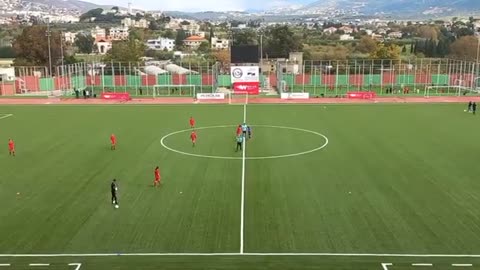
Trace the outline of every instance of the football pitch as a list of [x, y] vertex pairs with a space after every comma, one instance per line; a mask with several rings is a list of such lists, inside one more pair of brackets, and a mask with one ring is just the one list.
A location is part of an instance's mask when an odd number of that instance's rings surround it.
[[[480, 178], [479, 153], [480, 117], [464, 112], [464, 104], [288, 105], [161, 105], [0, 106], [0, 142], [5, 143], [0, 160], [0, 270], [21, 269], [117, 270], [148, 269], [325, 269], [331, 270], [480, 269]], [[252, 127], [253, 137], [245, 142], [243, 150], [235, 152], [235, 127], [244, 121]], [[115, 177], [118, 181], [120, 209], [113, 209], [110, 199], [110, 183]], [[190, 115], [197, 120], [198, 145], [192, 147], [188, 122]], [[155, 165], [160, 167], [163, 185], [159, 188], [152, 187]], [[7, 140], [15, 139], [17, 156], [8, 156]], [[111, 152], [109, 137], [113, 132], [118, 139], [117, 150]]]

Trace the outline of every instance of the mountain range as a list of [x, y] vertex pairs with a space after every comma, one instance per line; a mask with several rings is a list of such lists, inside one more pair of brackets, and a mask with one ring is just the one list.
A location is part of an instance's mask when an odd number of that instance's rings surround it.
[[[480, 14], [480, 0], [319, 0], [305, 5], [294, 4], [286, 4], [271, 8], [267, 11], [246, 11], [251, 15], [273, 16], [278, 15], [293, 15], [297, 16], [312, 15], [321, 15], [325, 16], [334, 15], [364, 15], [368, 16], [373, 15], [383, 15], [398, 18], [427, 17], [438, 17]], [[237, 12], [201, 12], [191, 13], [173, 12], [178, 15], [181, 14], [200, 19], [223, 17], [233, 17], [241, 15]]]
[[[200, 12], [167, 11], [166, 13], [173, 16], [200, 19], [227, 19], [244, 18], [290, 16], [297, 16], [316, 15], [326, 17], [332, 16], [381, 15], [397, 18], [428, 17], [439, 17], [465, 15], [480, 14], [480, 0], [318, 0], [309, 4], [302, 5], [295, 2], [295, 0], [291, 0], [281, 5], [264, 10], [249, 10], [242, 12], [235, 11], [215, 12], [210, 12], [206, 11]], [[38, 7], [51, 7], [63, 9], [76, 10], [83, 12], [96, 8], [111, 8], [111, 6], [103, 6], [92, 2], [77, 0], [4, 0], [21, 3], [21, 7], [31, 6]]]

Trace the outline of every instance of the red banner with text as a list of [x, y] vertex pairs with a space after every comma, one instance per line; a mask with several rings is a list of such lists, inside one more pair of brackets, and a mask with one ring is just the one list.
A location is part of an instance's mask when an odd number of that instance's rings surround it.
[[356, 92], [347, 92], [347, 98], [354, 99], [371, 99], [376, 97], [376, 93], [372, 91], [360, 91]]
[[233, 84], [233, 88], [234, 94], [241, 94], [258, 95], [260, 91], [260, 86], [259, 82], [236, 82], [234, 83]]
[[129, 93], [120, 93], [108, 92], [104, 92], [101, 94], [101, 98], [103, 99], [112, 100], [130, 100], [131, 98]]

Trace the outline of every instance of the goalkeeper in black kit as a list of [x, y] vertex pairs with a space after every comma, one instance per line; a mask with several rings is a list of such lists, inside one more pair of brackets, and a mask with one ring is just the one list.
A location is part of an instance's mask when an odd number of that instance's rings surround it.
[[112, 200], [112, 204], [116, 205], [117, 207], [118, 205], [118, 200], [117, 195], [118, 187], [116, 182], [116, 178], [115, 180], [114, 178], [111, 184], [111, 190]]

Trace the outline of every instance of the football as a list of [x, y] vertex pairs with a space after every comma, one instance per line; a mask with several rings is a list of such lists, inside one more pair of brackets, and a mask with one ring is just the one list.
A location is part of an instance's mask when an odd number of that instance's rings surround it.
[[118, 203], [116, 206], [115, 204], [115, 208], [118, 209], [119, 207]]

